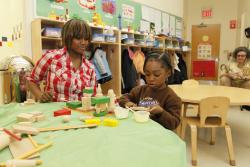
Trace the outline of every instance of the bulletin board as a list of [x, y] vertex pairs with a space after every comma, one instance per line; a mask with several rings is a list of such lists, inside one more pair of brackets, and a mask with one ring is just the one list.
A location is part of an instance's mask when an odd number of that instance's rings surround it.
[[[131, 26], [134, 30], [138, 30], [140, 27], [146, 29], [145, 27], [151, 22], [154, 22], [156, 27], [157, 33], [161, 32], [167, 35], [176, 36], [182, 39], [182, 18], [172, 15], [158, 9], [153, 8], [130, 0], [36, 0], [36, 15], [46, 17], [53, 11], [56, 15], [64, 15], [67, 8], [69, 11], [69, 17], [77, 16], [82, 19], [92, 22], [92, 18], [94, 11], [101, 15], [103, 22], [107, 25], [114, 26], [118, 27], [118, 16], [121, 15], [122, 27]], [[143, 18], [142, 14], [144, 9], [148, 10], [144, 14], [150, 11], [154, 11], [147, 15], [151, 18]]]
[[92, 20], [93, 13], [96, 12], [101, 15], [102, 21], [107, 25], [114, 26], [118, 27], [118, 19], [119, 13], [122, 17], [122, 27], [130, 26], [137, 30], [140, 24], [141, 16], [141, 4], [128, 0], [124, 1], [120, 0], [67, 0], [69, 1], [59, 3], [54, 0], [36, 0], [36, 15], [46, 17], [53, 11], [56, 15], [65, 15], [67, 8], [69, 11], [69, 17], [77, 16], [80, 18], [91, 22]]

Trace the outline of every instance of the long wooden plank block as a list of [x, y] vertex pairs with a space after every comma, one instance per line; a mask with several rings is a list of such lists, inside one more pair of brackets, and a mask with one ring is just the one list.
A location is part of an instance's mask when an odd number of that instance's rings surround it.
[[14, 159], [25, 159], [38, 152], [42, 150], [51, 146], [52, 146], [52, 142], [49, 142], [49, 143], [39, 146], [36, 148], [30, 151], [29, 151], [26, 153]]
[[56, 127], [42, 128], [37, 129], [41, 132], [53, 131], [62, 130], [74, 129], [87, 128], [97, 127], [99, 125], [95, 124], [91, 124], [93, 125], [82, 125], [70, 126], [60, 127]]

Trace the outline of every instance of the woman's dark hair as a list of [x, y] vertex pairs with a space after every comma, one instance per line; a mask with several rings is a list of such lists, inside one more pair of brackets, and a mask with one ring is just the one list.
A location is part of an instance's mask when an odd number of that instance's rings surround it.
[[91, 39], [91, 30], [89, 26], [85, 21], [78, 19], [72, 19], [65, 23], [65, 24], [62, 29], [62, 33], [61, 31], [63, 45], [67, 47], [68, 50], [72, 50], [71, 49], [72, 40], [75, 38], [76, 39], [82, 39], [90, 41]]
[[242, 51], [246, 53], [246, 57], [247, 59], [250, 58], [250, 52], [248, 48], [246, 47], [238, 47], [234, 50], [233, 55], [233, 56], [236, 60], [237, 56], [237, 54]]
[[150, 53], [146, 56], [146, 58], [144, 64], [143, 69], [145, 72], [145, 67], [149, 60], [150, 61], [157, 61], [161, 63], [165, 69], [167, 69], [171, 71], [171, 75], [172, 73], [173, 68], [172, 66], [169, 55], [166, 53], [162, 53], [162, 54], [154, 52]]

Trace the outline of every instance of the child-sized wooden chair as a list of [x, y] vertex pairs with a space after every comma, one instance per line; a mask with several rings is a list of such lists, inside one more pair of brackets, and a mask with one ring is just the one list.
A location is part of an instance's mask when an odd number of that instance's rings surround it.
[[[198, 106], [197, 104], [193, 104], [185, 102], [182, 103], [182, 108], [180, 116], [181, 120], [181, 122], [176, 131], [179, 136], [181, 136], [181, 129], [182, 119], [187, 116], [197, 116], [198, 110]], [[185, 80], [182, 82], [182, 86], [185, 87], [189, 88], [190, 87], [194, 87], [199, 85], [199, 82], [197, 80], [191, 79], [187, 79], [189, 80]]]
[[230, 127], [226, 124], [227, 116], [228, 111], [230, 102], [229, 98], [225, 97], [207, 97], [209, 98], [202, 99], [199, 105], [199, 116], [197, 117], [184, 117], [182, 121], [182, 132], [181, 137], [183, 138], [185, 137], [185, 133], [186, 125], [188, 125], [191, 129], [191, 139], [192, 161], [192, 165], [196, 166], [197, 164], [197, 127], [200, 128], [211, 128], [212, 130], [211, 139], [210, 144], [215, 144], [215, 136], [216, 128], [220, 127], [224, 127], [225, 129], [229, 155], [230, 165], [235, 166], [235, 160], [233, 148], [232, 138], [231, 131]]

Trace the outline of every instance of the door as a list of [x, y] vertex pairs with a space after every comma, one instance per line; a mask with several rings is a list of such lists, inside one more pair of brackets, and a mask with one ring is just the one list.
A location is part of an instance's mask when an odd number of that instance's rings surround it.
[[210, 24], [208, 25], [203, 24], [199, 25], [193, 25], [192, 28], [192, 62], [191, 66], [192, 71], [191, 74], [192, 78], [199, 80], [217, 80], [218, 72], [218, 63], [220, 47], [220, 24]]

